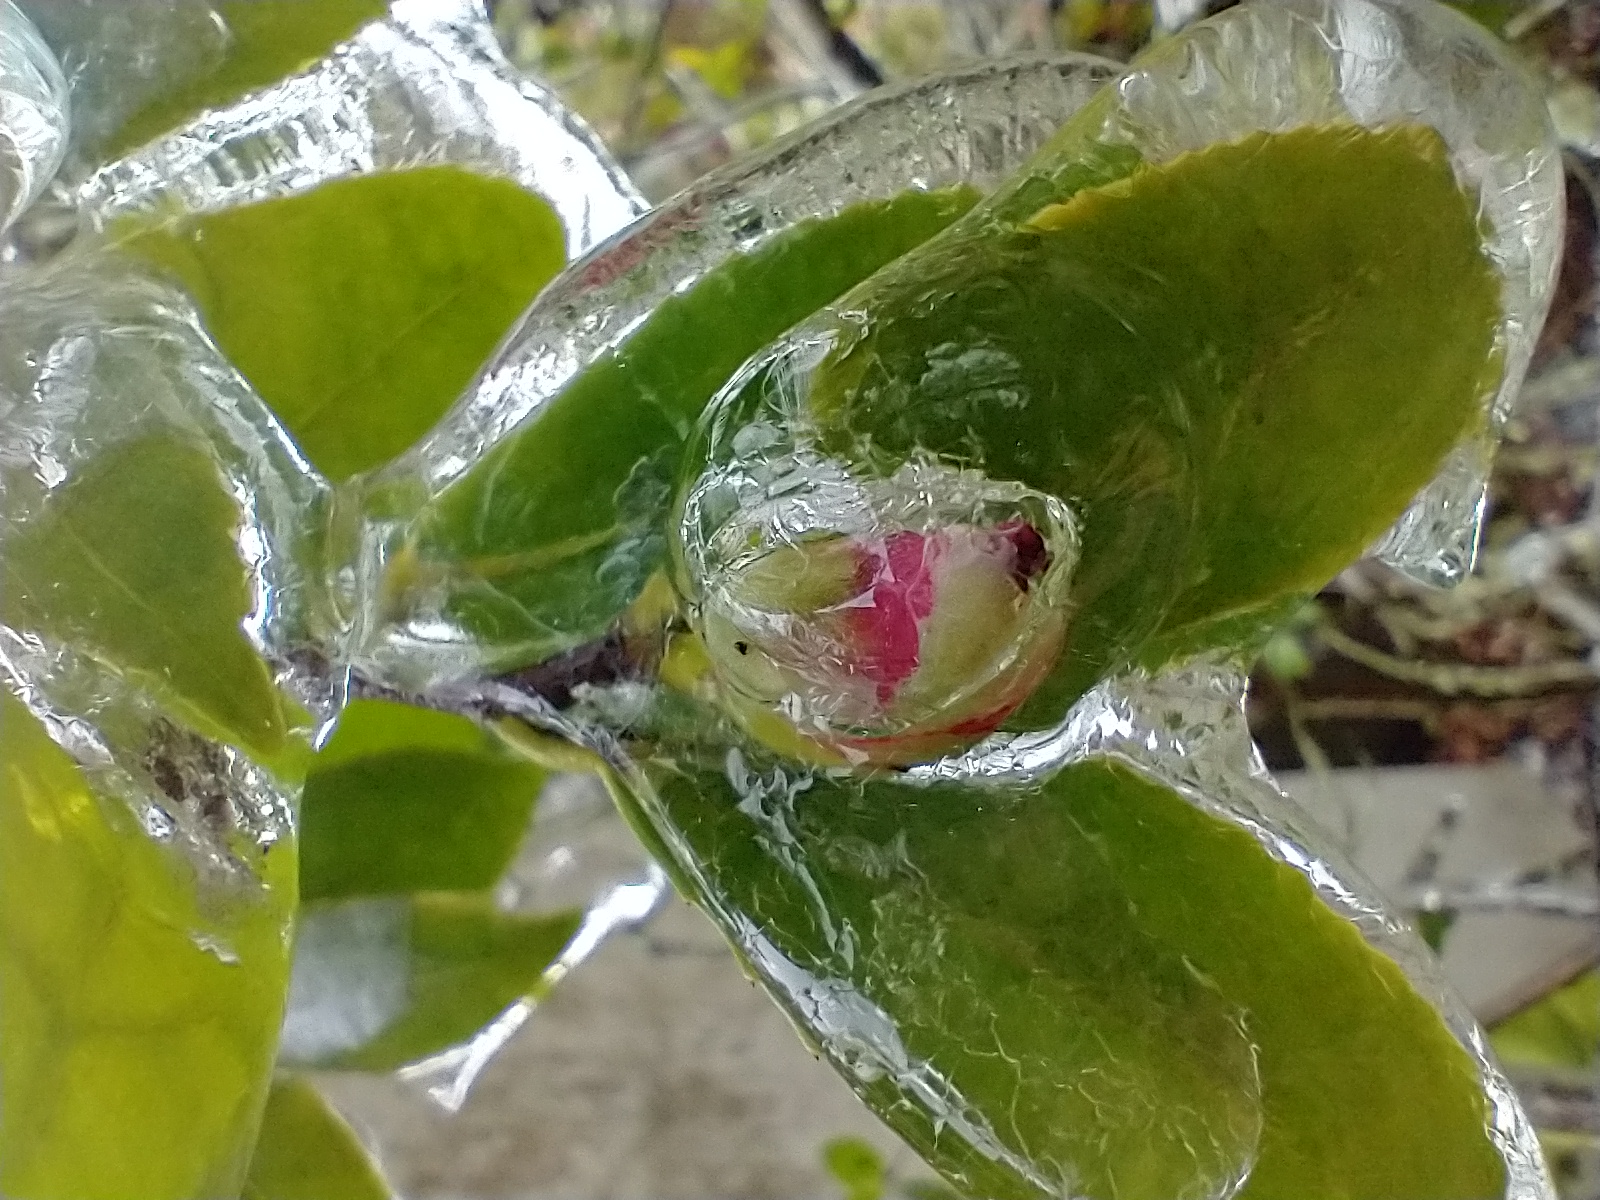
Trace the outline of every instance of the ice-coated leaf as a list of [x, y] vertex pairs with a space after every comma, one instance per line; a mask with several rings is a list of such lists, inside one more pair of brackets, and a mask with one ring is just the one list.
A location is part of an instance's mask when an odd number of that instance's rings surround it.
[[575, 911], [530, 917], [500, 912], [487, 895], [432, 893], [405, 900], [404, 943], [394, 949], [404, 957], [397, 967], [404, 979], [403, 1004], [375, 1035], [359, 1047], [337, 1055], [325, 1065], [367, 1070], [391, 1070], [462, 1043], [516, 1001], [539, 992], [544, 973], [577, 929], [582, 915]]
[[120, 444], [91, 460], [51, 498], [44, 512], [5, 545], [6, 586], [0, 594], [0, 609], [9, 624], [43, 631], [82, 648], [132, 676], [199, 726], [266, 759], [283, 750], [288, 718], [269, 672], [240, 627], [254, 601], [234, 539], [241, 515], [208, 453], [175, 434], [150, 433]]
[[[736, 752], [659, 764], [656, 792], [698, 864], [687, 882], [732, 920], [741, 949], [869, 1103], [964, 1193], [1029, 1198], [1050, 1192], [1050, 1179], [1028, 1178], [1005, 1159], [1072, 1180], [1071, 1194], [1109, 1200], [1229, 1195], [1227, 1180], [1250, 1169], [1239, 1199], [1450, 1200], [1500, 1195], [1503, 1168], [1487, 1133], [1488, 1110], [1473, 1062], [1397, 967], [1322, 902], [1302, 873], [1269, 857], [1249, 834], [1119, 765], [1076, 765], [1027, 790], [905, 783], [890, 774], [862, 780], [779, 766]], [[930, 1096], [950, 1117], [940, 1128], [923, 1107]]]
[[193, 217], [172, 228], [123, 225], [125, 249], [174, 274], [191, 292], [214, 339], [277, 414], [313, 463], [330, 478], [339, 479], [387, 460], [425, 431], [463, 390], [512, 321], [564, 261], [564, 233], [548, 203], [515, 184], [447, 166], [332, 181], [302, 194]]
[[510, 756], [492, 737], [465, 718], [379, 701], [358, 701], [348, 706], [332, 739], [312, 763], [301, 805], [301, 892], [306, 900], [430, 891], [474, 891], [491, 887], [506, 869], [524, 833], [546, 772], [523, 758]]
[[295, 864], [292, 843], [279, 842], [265, 859], [265, 889], [233, 903], [221, 918], [226, 937], [217, 936], [218, 914], [200, 911], [192, 877], [177, 855], [154, 843], [117, 800], [97, 794], [31, 713], [8, 694], [0, 697], [0, 1194], [31, 1200], [206, 1200], [238, 1194], [250, 1156], [270, 1071], [288, 980], [288, 927], [294, 907]]
[[961, 787], [919, 788], [783, 766], [755, 752], [710, 748], [659, 764], [651, 779], [683, 854], [696, 864], [681, 882], [709, 900], [753, 969], [872, 1107], [963, 1192], [1003, 1200], [1032, 1199], [1062, 1190], [1095, 1200], [1196, 1200], [1223, 1195], [1246, 1169], [1256, 1145], [1260, 1104], [1246, 1013], [1207, 977], [1147, 931], [1107, 860], [1065, 805], [1043, 795], [976, 794]]
[[214, 69], [159, 98], [133, 115], [115, 134], [114, 149], [129, 149], [173, 128], [204, 110], [220, 107], [296, 73], [354, 34], [361, 26], [384, 15], [388, 10], [387, 0], [222, 0], [214, 9], [228, 32], [224, 58]]
[[[1495, 345], [1502, 285], [1484, 250], [1476, 203], [1460, 189], [1442, 138], [1419, 124], [1374, 131], [1334, 122], [1207, 147], [1074, 194], [1038, 189], [1035, 178], [992, 199], [839, 302], [839, 344], [814, 377], [807, 411], [828, 451], [883, 472], [910, 455], [930, 453], [1065, 498], [1081, 522], [1082, 554], [1074, 574], [1072, 627], [1052, 709], [1139, 652], [1151, 636], [1204, 643], [1207, 624], [1318, 586], [1385, 531], [1484, 413], [1503, 366]], [[993, 380], [967, 386], [951, 365], [980, 354]], [[1072, 135], [1105, 115], [1093, 104], [1062, 134], [1067, 159], [1082, 152]]]
[[1241, 1006], [1257, 1056], [1264, 1116], [1258, 1159], [1238, 1200], [1291, 1200], [1312, 1196], [1339, 1196], [1350, 1200], [1446, 1200], [1502, 1194], [1505, 1172], [1487, 1131], [1491, 1115], [1474, 1062], [1394, 962], [1367, 944], [1354, 925], [1328, 908], [1302, 873], [1270, 857], [1249, 832], [1202, 811], [1185, 798], [1118, 765], [1101, 762], [1068, 768], [1044, 785], [1048, 801], [1067, 809], [1106, 859], [1139, 914], [1139, 924]]
[[61, 164], [70, 131], [67, 85], [58, 62], [14, 0], [0, 0], [0, 234], [38, 197]]
[[712, 395], [750, 353], [881, 265], [926, 239], [974, 204], [975, 189], [956, 187], [849, 206], [832, 218], [803, 221], [748, 255], [734, 255], [684, 291], [663, 301], [620, 348], [598, 359], [426, 510], [392, 584], [405, 587], [404, 571], [428, 581], [441, 572], [455, 579], [460, 614], [507, 666], [550, 654], [602, 635], [665, 560], [664, 528], [683, 449], [694, 421]]
[[311, 1083], [299, 1077], [284, 1077], [273, 1083], [241, 1200], [391, 1200], [392, 1192], [348, 1125], [335, 1113]]

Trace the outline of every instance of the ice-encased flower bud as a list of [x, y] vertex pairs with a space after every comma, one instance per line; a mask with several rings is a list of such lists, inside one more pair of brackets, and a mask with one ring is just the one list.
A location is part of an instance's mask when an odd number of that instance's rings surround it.
[[857, 534], [824, 534], [773, 548], [729, 571], [706, 596], [701, 629], [722, 690], [737, 707], [765, 709], [848, 761], [902, 766], [963, 748], [996, 729], [1030, 694], [1056, 662], [1068, 621], [1058, 588], [1039, 585], [1061, 574], [1041, 531], [1018, 516], [988, 526], [958, 523], [926, 529], [900, 528]]

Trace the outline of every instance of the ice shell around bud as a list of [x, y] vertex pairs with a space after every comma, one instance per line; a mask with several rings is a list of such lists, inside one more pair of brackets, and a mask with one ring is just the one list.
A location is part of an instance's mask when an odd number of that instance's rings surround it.
[[11, 0], [0, 0], [0, 231], [4, 231], [40, 194], [57, 170], [66, 151], [69, 128], [67, 83], [55, 58], [27, 17]]
[[1060, 652], [1068, 619], [1059, 584], [1071, 565], [1067, 555], [1052, 555], [1040, 530], [1018, 517], [993, 525], [953, 524], [928, 530], [902, 528], [854, 535], [832, 534], [776, 547], [730, 570], [707, 594], [701, 623], [713, 669], [734, 709], [767, 710], [847, 761], [903, 766], [963, 748], [998, 727], [1046, 675]]

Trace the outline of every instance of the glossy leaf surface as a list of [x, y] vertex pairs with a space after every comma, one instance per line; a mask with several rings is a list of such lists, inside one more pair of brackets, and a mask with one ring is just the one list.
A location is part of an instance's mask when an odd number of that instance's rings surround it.
[[[1150, 638], [1205, 645], [1207, 625], [1319, 586], [1391, 524], [1456, 443], [1479, 423], [1498, 377], [1499, 280], [1484, 253], [1475, 205], [1458, 187], [1443, 143], [1431, 129], [1410, 125], [1377, 132], [1332, 123], [1210, 147], [1084, 190], [1023, 187], [1000, 195], [841, 301], [840, 343], [813, 382], [809, 407], [827, 449], [884, 473], [912, 454], [930, 454], [1063, 497], [1075, 509], [1082, 531], [1069, 649], [1048, 697], [1054, 711], [1110, 670], [1137, 659]], [[1073, 124], [1101, 118], [1092, 104]]]
[[368, 1070], [392, 1070], [464, 1042], [516, 1001], [539, 992], [544, 972], [577, 930], [582, 914], [568, 911], [533, 918], [500, 912], [487, 895], [434, 893], [406, 900], [405, 945], [395, 950], [404, 956], [405, 1006], [372, 1040], [327, 1065]]
[[752, 253], [732, 257], [681, 294], [666, 299], [617, 351], [596, 361], [426, 510], [392, 584], [403, 591], [408, 573], [430, 586], [440, 575], [449, 581], [458, 613], [496, 658], [510, 667], [601, 636], [664, 561], [668, 510], [689, 433], [708, 400], [749, 355], [861, 279], [943, 228], [975, 202], [975, 190], [954, 188], [853, 205], [833, 218], [804, 221]]
[[1003, 1198], [1041, 1196], [1053, 1186], [1033, 1172], [1060, 1172], [1078, 1195], [1135, 1200], [1215, 1196], [1243, 1171], [1255, 1143], [1259, 1098], [1243, 1015], [1232, 1000], [1145, 931], [1115, 873], [1065, 809], [1038, 796], [985, 795], [958, 788], [913, 789], [884, 776], [861, 781], [780, 766], [751, 752], [708, 750], [704, 756], [662, 764], [653, 777], [664, 808], [697, 863], [684, 882], [733, 918], [757, 971], [781, 981], [774, 991], [873, 1108], [964, 1193]]
[[997, 1145], [1031, 1164], [1056, 1164], [1081, 1195], [1122, 1199], [1215, 1195], [1231, 1172], [1251, 1168], [1241, 1197], [1447, 1200], [1499, 1194], [1501, 1173], [1473, 1063], [1403, 974], [1317, 897], [1303, 874], [1270, 858], [1248, 833], [1120, 766], [1087, 762], [1026, 790], [907, 784], [887, 774], [860, 781], [778, 765], [737, 752], [659, 764], [653, 775], [659, 797], [697, 864], [681, 880], [772, 948], [751, 956], [871, 1105], [959, 1187], [972, 1194], [1026, 1197], [1045, 1191], [906, 1102], [935, 1069]]

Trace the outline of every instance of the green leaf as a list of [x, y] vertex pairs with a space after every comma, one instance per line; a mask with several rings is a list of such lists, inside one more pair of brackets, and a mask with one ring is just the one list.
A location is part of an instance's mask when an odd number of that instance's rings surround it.
[[349, 1126], [333, 1111], [309, 1081], [290, 1077], [275, 1081], [269, 1094], [265, 1116], [241, 1200], [391, 1200], [393, 1194]]
[[292, 843], [280, 842], [266, 858], [263, 893], [241, 898], [220, 915], [195, 895], [192, 873], [144, 834], [131, 812], [91, 790], [75, 765], [24, 707], [0, 694], [0, 1194], [33, 1200], [207, 1200], [237, 1194], [248, 1163], [271, 1069], [288, 979], [288, 928], [294, 906], [295, 863]]
[[465, 718], [379, 701], [357, 701], [347, 708], [331, 741], [315, 759], [305, 785], [301, 811], [301, 893], [307, 900], [426, 891], [474, 891], [493, 886], [514, 856], [545, 778], [544, 770], [504, 750], [499, 742]]
[[173, 228], [126, 223], [120, 228], [124, 249], [175, 275], [196, 300], [211, 336], [269, 404], [317, 468], [335, 481], [387, 461], [423, 435], [466, 387], [512, 322], [564, 261], [564, 234], [548, 203], [512, 183], [446, 166], [335, 180], [305, 193], [190, 218]]
[[136, 147], [210, 109], [220, 108], [304, 69], [350, 37], [362, 26], [387, 14], [387, 0], [223, 0], [214, 7], [229, 32], [227, 55], [215, 70], [158, 99], [132, 116], [115, 136], [112, 153], [120, 153]]
[[44, 513], [5, 544], [6, 587], [0, 595], [0, 614], [15, 627], [37, 630], [83, 649], [135, 677], [188, 721], [265, 759], [285, 749], [288, 718], [269, 672], [240, 627], [253, 602], [234, 538], [241, 516], [208, 454], [173, 435], [152, 434], [115, 446], [91, 460], [50, 499]]
[[1583, 1070], [1591, 1068], [1600, 1060], [1600, 971], [1591, 970], [1527, 1008], [1499, 1023], [1489, 1033], [1494, 1052], [1507, 1064]]
[[751, 353], [879, 267], [932, 235], [974, 204], [974, 190], [960, 187], [852, 205], [833, 218], [804, 221], [750, 253], [733, 255], [684, 292], [664, 300], [617, 351], [598, 359], [422, 512], [406, 552], [392, 567], [387, 589], [400, 603], [417, 584], [425, 594], [446, 581], [454, 610], [505, 669], [571, 648], [603, 634], [664, 562], [667, 512], [690, 431], [708, 400]]
[[1075, 1194], [1102, 1200], [1160, 1200], [1222, 1182], [1232, 1170], [1252, 1166], [1240, 1200], [1449, 1200], [1500, 1195], [1503, 1171], [1486, 1126], [1490, 1115], [1470, 1058], [1401, 971], [1319, 898], [1304, 875], [1269, 856], [1250, 834], [1123, 767], [1097, 761], [1068, 768], [1029, 790], [917, 784], [889, 774], [857, 780], [712, 748], [651, 766], [658, 797], [694, 863], [702, 898], [763, 938], [762, 964], [787, 960], [777, 998], [806, 1024], [821, 992], [795, 980], [825, 980], [830, 1012], [883, 1014], [837, 1048], [846, 1076], [877, 1112], [965, 1194], [1034, 1198], [1042, 1190], [910, 1104], [893, 1070], [875, 1073], [859, 1039], [887, 1018], [910, 1065], [900, 1067], [911, 1095], [926, 1084], [919, 1061], [960, 1091], [969, 1119], [1016, 1157], [1072, 1177]]
[[1065, 770], [1046, 786], [1047, 795], [1070, 811], [1100, 848], [1152, 934], [1192, 963], [1243, 1009], [1257, 1050], [1265, 1118], [1258, 1160], [1238, 1200], [1301, 1200], [1313, 1196], [1337, 1196], [1344, 1200], [1450, 1200], [1501, 1195], [1503, 1167], [1487, 1132], [1491, 1114], [1470, 1058], [1395, 963], [1367, 945], [1356, 926], [1329, 909], [1298, 870], [1272, 859], [1246, 830], [1208, 815], [1180, 796], [1117, 765], [1093, 763]]
[[[1092, 103], [1021, 180], [839, 301], [840, 344], [812, 381], [809, 407], [824, 448], [877, 475], [927, 453], [1067, 499], [1080, 521], [1083, 551], [1073, 577], [1070, 645], [1042, 706], [1022, 720], [1054, 715], [1107, 671], [1135, 662], [1154, 640], [1192, 647], [1239, 635], [1238, 619], [1314, 591], [1393, 522], [1455, 444], [1482, 422], [1486, 397], [1499, 380], [1500, 279], [1484, 253], [1476, 203], [1460, 190], [1440, 136], [1418, 125], [1374, 131], [1333, 124], [1244, 137], [1082, 189], [1082, 157], [1107, 153], [1080, 140], [1105, 114]], [[1007, 373], [993, 387], [940, 388], [951, 347], [980, 348]]]
[[832, 1139], [823, 1146], [823, 1160], [828, 1173], [844, 1187], [846, 1200], [883, 1200], [887, 1179], [886, 1167], [881, 1156], [871, 1144], [858, 1137], [849, 1136]]
[[[1253, 1150], [1258, 1104], [1253, 1047], [1237, 1003], [1141, 926], [1136, 909], [1072, 810], [1050, 797], [904, 785], [888, 775], [866, 779], [786, 768], [755, 751], [708, 748], [652, 765], [652, 781], [673, 827], [691, 889], [702, 879], [712, 913], [737, 913], [735, 945], [762, 939], [755, 969], [783, 961], [775, 997], [820, 1043], [864, 1101], [961, 1191], [993, 1200], [1036, 1200], [1043, 1190], [1026, 1172], [1041, 1167], [1074, 1181], [1073, 1194], [1103, 1200], [1167, 1200], [1186, 1191], [1219, 1195]], [[994, 1143], [983, 1147], [927, 1111], [930, 1087], [945, 1107]]]
[[405, 1010], [370, 1042], [328, 1064], [348, 1069], [393, 1070], [464, 1042], [517, 1000], [541, 993], [544, 973], [578, 928], [583, 914], [573, 911], [530, 918], [498, 912], [490, 898], [479, 895], [433, 894], [416, 896], [410, 902], [407, 950], [407, 1004]]

